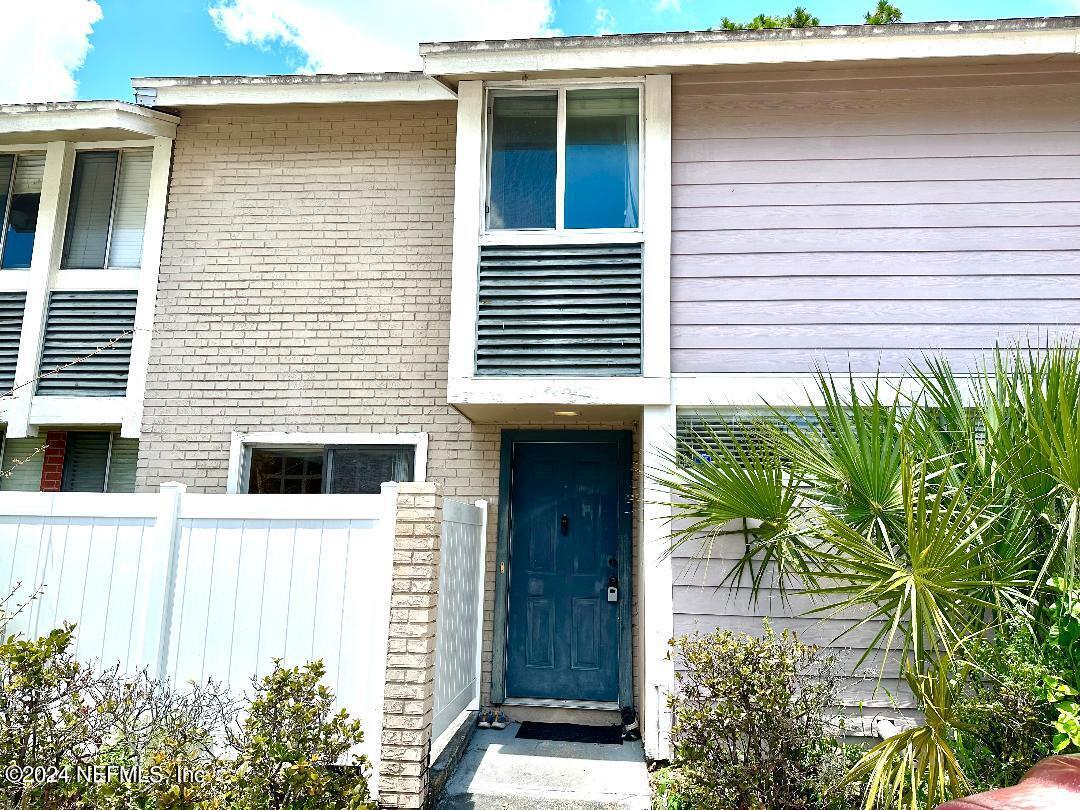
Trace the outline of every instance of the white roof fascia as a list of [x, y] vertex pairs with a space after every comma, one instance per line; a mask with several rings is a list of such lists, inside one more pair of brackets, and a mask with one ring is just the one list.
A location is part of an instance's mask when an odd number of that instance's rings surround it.
[[421, 74], [375, 74], [352, 76], [302, 76], [214, 77], [175, 78], [137, 78], [132, 80], [132, 86], [140, 97], [153, 98], [154, 106], [167, 107], [202, 106], [237, 104], [267, 105], [280, 104], [324, 104], [358, 102], [417, 102], [454, 100], [454, 94], [437, 80]]
[[158, 137], [174, 138], [179, 117], [120, 101], [92, 101], [88, 102], [52, 102], [36, 104], [16, 104], [0, 105], [0, 135], [5, 135], [77, 132], [98, 130], [123, 131], [137, 137], [153, 138]]
[[968, 58], [990, 59], [1015, 57], [1042, 58], [1080, 54], [1080, 27], [1032, 28], [970, 32], [957, 23], [921, 33], [911, 33], [900, 36], [871, 33], [881, 27], [857, 26], [798, 29], [800, 36], [760, 36], [758, 32], [729, 32], [733, 35], [717, 37], [715, 32], [648, 36], [574, 38], [573, 42], [542, 41], [511, 43], [432, 43], [421, 46], [425, 72], [434, 75], [465, 77], [469, 75], [627, 70], [664, 71], [681, 68], [784, 64]]

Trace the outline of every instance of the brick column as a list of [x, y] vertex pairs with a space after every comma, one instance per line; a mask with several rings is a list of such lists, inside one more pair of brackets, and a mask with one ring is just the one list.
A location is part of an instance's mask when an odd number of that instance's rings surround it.
[[66, 431], [48, 431], [46, 435], [40, 486], [40, 492], [57, 492], [61, 491], [63, 470], [66, 451], [66, 443], [67, 435]]
[[434, 693], [436, 616], [441, 528], [441, 497], [435, 483], [403, 483], [398, 486], [391, 606], [384, 700], [379, 790], [381, 807], [421, 808], [427, 799]]

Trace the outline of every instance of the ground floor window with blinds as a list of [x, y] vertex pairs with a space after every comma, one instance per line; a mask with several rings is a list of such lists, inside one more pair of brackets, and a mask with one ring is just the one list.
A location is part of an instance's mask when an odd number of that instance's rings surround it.
[[[69, 492], [95, 492], [128, 493], [134, 492], [139, 440], [120, 437], [119, 433], [106, 431], [66, 431], [61, 490]], [[43, 434], [35, 437], [15, 438], [4, 437], [0, 475], [0, 491], [40, 491], [47, 436]]]
[[406, 482], [414, 480], [415, 466], [415, 447], [411, 445], [350, 445], [326, 447], [251, 447], [247, 449], [246, 463], [245, 492], [252, 494], [379, 494], [383, 482]]

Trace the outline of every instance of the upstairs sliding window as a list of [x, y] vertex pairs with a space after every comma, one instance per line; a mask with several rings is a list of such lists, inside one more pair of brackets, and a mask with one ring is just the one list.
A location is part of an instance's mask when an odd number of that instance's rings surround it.
[[568, 89], [529, 92], [493, 91], [489, 100], [490, 132], [487, 219], [488, 229], [631, 229], [639, 226], [640, 105], [638, 88]]
[[0, 264], [3, 268], [24, 269], [30, 267], [35, 237], [45, 162], [44, 154], [0, 155], [0, 216], [2, 220]]
[[136, 268], [140, 266], [149, 187], [152, 149], [132, 149], [117, 151], [87, 151], [76, 154], [62, 266], [73, 269]]

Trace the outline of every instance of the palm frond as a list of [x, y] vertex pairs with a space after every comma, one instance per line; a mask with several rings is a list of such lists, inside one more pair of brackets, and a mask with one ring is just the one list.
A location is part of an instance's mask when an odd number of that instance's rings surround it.
[[730, 558], [730, 553], [716, 547], [726, 538], [741, 536], [745, 543], [726, 574], [723, 582], [737, 587], [748, 575], [752, 599], [766, 586], [768, 574], [774, 570], [781, 595], [805, 573], [808, 548], [798, 527], [801, 478], [762, 437], [762, 424], [752, 423], [748, 429], [737, 432], [727, 423], [717, 428], [707, 424], [694, 431], [689, 438], [677, 438], [673, 449], [657, 449], [659, 462], [652, 476], [656, 484], [671, 491], [669, 553], [686, 544], [693, 544], [697, 558], [711, 560], [717, 552]]
[[940, 803], [969, 792], [970, 784], [962, 768], [952, 742], [951, 733], [959, 724], [953, 710], [955, 691], [949, 677], [949, 659], [945, 656], [934, 669], [924, 674], [910, 669], [905, 676], [910, 688], [925, 709], [925, 724], [908, 729], [883, 741], [865, 753], [848, 774], [845, 783], [866, 782], [865, 810], [881, 807], [910, 810], [936, 806]]

